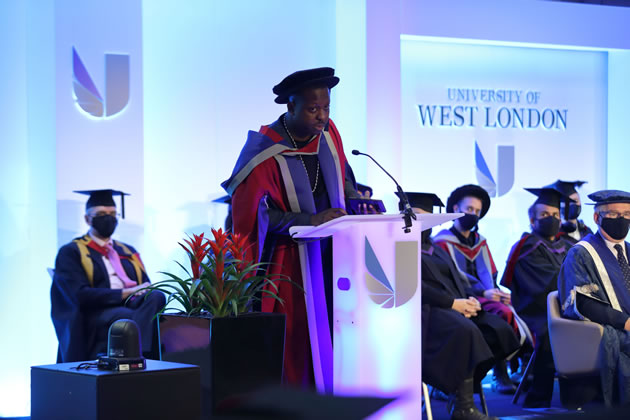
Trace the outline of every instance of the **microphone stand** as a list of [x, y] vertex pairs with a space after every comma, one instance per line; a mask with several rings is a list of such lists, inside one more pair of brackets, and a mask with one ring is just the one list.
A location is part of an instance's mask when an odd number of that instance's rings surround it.
[[369, 158], [384, 172], [391, 178], [397, 187], [397, 191], [401, 200], [403, 204], [404, 225], [403, 229], [405, 233], [410, 233], [412, 225], [412, 219], [416, 220], [417, 218], [411, 207], [406, 194], [401, 187], [397, 182], [394, 177], [379, 164], [373, 157], [366, 153], [363, 153], [355, 149], [351, 151], [353, 155], [363, 155]]

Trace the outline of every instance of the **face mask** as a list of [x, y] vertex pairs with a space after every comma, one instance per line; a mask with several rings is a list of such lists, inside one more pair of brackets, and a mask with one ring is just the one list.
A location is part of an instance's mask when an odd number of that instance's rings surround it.
[[479, 218], [477, 215], [473, 214], [466, 214], [458, 219], [457, 219], [460, 226], [464, 231], [468, 231], [472, 229], [473, 227], [477, 225]]
[[558, 234], [560, 226], [560, 220], [553, 216], [548, 216], [548, 217], [537, 219], [534, 225], [535, 232], [544, 237], [554, 237]]
[[105, 238], [109, 238], [113, 233], [117, 225], [118, 221], [116, 217], [109, 215], [105, 215], [101, 216], [97, 216], [92, 218], [92, 226], [101, 237]]
[[423, 243], [428, 241], [430, 238], [432, 232], [432, 228], [431, 228], [421, 232], [421, 239]]
[[618, 218], [600, 218], [600, 224], [601, 228], [612, 238], [616, 240], [620, 240], [624, 239], [627, 235], [630, 228], [630, 219], [626, 219], [622, 217]]
[[577, 228], [577, 225], [571, 222], [566, 222], [562, 224], [561, 229], [563, 232], [570, 233], [574, 232]]
[[581, 206], [576, 204], [571, 203], [569, 204], [568, 213], [568, 220], [573, 220], [577, 219], [581, 212]]

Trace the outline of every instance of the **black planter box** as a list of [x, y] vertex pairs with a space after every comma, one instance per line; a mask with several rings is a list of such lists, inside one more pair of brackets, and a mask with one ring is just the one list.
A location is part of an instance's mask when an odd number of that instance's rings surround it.
[[160, 316], [159, 329], [161, 360], [198, 365], [201, 369], [202, 414], [206, 418], [221, 412], [222, 407], [229, 408], [239, 399], [239, 395], [254, 391], [263, 387], [281, 384], [283, 369], [285, 327], [285, 315], [270, 313], [248, 313], [235, 317], [215, 318], [191, 317], [173, 314]]

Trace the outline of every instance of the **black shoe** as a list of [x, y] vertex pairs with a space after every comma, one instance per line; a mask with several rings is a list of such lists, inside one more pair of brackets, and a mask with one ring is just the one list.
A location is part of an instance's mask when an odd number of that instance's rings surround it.
[[466, 409], [457, 409], [452, 412], [450, 419], [453, 420], [500, 420], [496, 417], [492, 416], [487, 416], [481, 412], [475, 407], [470, 407]]
[[473, 378], [468, 378], [461, 383], [451, 398], [448, 405], [449, 411], [451, 415], [451, 420], [498, 420], [498, 418], [488, 416], [480, 412], [474, 404], [473, 393]]
[[494, 367], [493, 372], [493, 377], [492, 390], [501, 394], [509, 395], [516, 393], [516, 386], [512, 382], [509, 376], [508, 377], [506, 362], [504, 361], [498, 361]]
[[517, 388], [512, 382], [509, 377], [507, 382], [493, 376], [493, 381], [491, 385], [493, 391], [505, 395], [512, 395], [516, 393]]

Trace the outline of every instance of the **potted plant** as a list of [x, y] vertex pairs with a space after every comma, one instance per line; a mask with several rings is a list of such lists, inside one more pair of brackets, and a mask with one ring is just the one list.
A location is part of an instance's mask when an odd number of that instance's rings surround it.
[[[190, 264], [190, 269], [177, 262], [186, 276], [163, 272], [168, 278], [153, 284], [149, 289], [164, 292], [168, 302], [159, 314], [160, 359], [164, 360], [199, 365], [201, 369], [202, 395], [202, 411], [206, 417], [216, 412], [231, 398], [267, 385], [277, 385], [281, 384], [284, 350], [285, 314], [252, 312], [252, 304], [263, 296], [269, 296], [282, 302], [276, 293], [278, 289], [275, 281], [291, 281], [277, 276], [272, 278], [264, 274], [264, 264], [255, 262], [247, 258], [245, 237], [212, 229], [213, 239], [205, 238], [203, 233], [191, 237], [178, 244], [186, 251]], [[166, 313], [170, 302], [178, 302], [184, 310], [177, 313]]]

